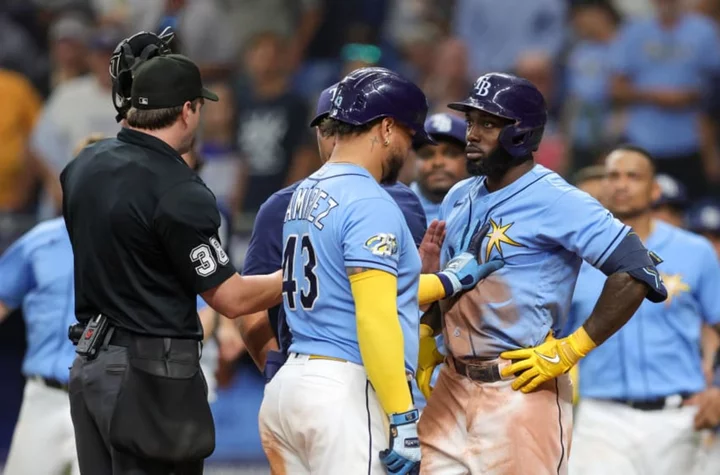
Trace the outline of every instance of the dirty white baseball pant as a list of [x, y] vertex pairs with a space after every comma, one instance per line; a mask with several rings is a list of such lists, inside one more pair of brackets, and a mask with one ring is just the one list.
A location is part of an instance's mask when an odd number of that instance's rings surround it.
[[269, 461], [273, 475], [334, 474], [349, 475], [386, 475], [385, 471], [379, 459], [379, 452], [388, 448], [389, 438], [386, 417], [361, 365], [337, 360], [311, 359], [306, 355], [299, 355], [291, 353], [287, 361], [266, 387], [259, 415], [260, 434], [264, 451]]
[[639, 410], [617, 402], [589, 399], [583, 399], [579, 404], [576, 415], [575, 430], [573, 436], [573, 451], [570, 458], [570, 475], [666, 475], [693, 474], [700, 457], [701, 433], [694, 431], [693, 424], [696, 408], [692, 406], [650, 411]]
[[41, 381], [31, 378], [26, 382], [21, 410], [16, 424], [4, 473], [6, 475], [28, 475], [32, 474], [53, 475], [64, 475], [70, 466], [72, 475], [79, 475], [74, 432], [70, 411], [69, 394], [63, 390], [48, 387]]
[[[572, 425], [572, 388], [567, 374], [545, 383], [532, 393], [526, 394], [512, 389], [510, 380], [487, 383], [476, 382], [457, 373], [450, 363], [442, 367], [437, 384], [419, 421], [418, 430], [422, 451], [421, 474], [436, 475], [567, 475], [567, 460], [570, 449]], [[508, 364], [503, 360], [497, 359], [500, 364]]]

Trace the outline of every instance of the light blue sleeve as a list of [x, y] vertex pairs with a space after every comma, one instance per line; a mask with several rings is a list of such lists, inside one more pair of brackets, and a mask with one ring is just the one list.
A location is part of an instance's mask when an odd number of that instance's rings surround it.
[[34, 284], [34, 278], [32, 266], [27, 247], [28, 239], [24, 236], [12, 244], [0, 257], [0, 301], [10, 309], [14, 309], [20, 307], [25, 296], [32, 288]]
[[200, 311], [208, 307], [208, 305], [200, 295], [197, 295], [196, 301], [197, 311]]
[[696, 296], [700, 305], [703, 319], [709, 324], [714, 325], [720, 323], [720, 262], [709, 242], [704, 242], [703, 247], [699, 250], [698, 255], [700, 268], [699, 285]]
[[397, 206], [392, 200], [381, 198], [368, 198], [356, 201], [349, 205], [344, 215], [344, 220], [341, 230], [341, 240], [343, 248], [345, 267], [361, 267], [385, 271], [397, 276], [399, 256], [401, 247], [399, 240], [403, 238], [404, 217]]
[[575, 188], [565, 192], [540, 215], [538, 238], [558, 244], [577, 255], [593, 266], [599, 269], [608, 257], [631, 229], [623, 224], [618, 220], [596, 200], [586, 193]]
[[633, 65], [637, 58], [632, 57], [635, 53], [633, 46], [634, 45], [633, 38], [636, 25], [628, 25], [621, 30], [611, 46], [609, 57], [610, 69], [613, 73], [628, 76], [632, 75], [633, 69]]

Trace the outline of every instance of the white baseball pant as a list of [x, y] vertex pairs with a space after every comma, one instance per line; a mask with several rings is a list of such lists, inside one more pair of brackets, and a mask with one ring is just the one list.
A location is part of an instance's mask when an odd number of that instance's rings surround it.
[[262, 445], [274, 475], [331, 474], [354, 475], [385, 475], [386, 471], [379, 459], [379, 452], [388, 448], [389, 441], [388, 420], [382, 408], [362, 366], [340, 360], [313, 359], [308, 356], [291, 353], [287, 361], [266, 387], [259, 415], [259, 423]]
[[570, 475], [665, 475], [692, 474], [701, 454], [701, 433], [695, 431], [693, 424], [696, 408], [691, 406], [649, 411], [635, 409], [621, 403], [590, 399], [583, 399], [577, 409], [572, 453], [569, 461]]
[[71, 418], [68, 393], [60, 389], [50, 388], [38, 379], [30, 378], [26, 382], [21, 410], [16, 424], [4, 473], [6, 475], [27, 475], [31, 474], [54, 475], [65, 475], [69, 467], [73, 475], [80, 475], [76, 452], [74, 430]]

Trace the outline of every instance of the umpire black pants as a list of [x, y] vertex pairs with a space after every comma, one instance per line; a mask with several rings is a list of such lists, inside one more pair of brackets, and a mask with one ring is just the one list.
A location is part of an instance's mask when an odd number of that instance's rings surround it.
[[91, 360], [78, 356], [71, 367], [69, 388], [72, 420], [74, 427], [79, 465], [82, 475], [199, 475], [203, 473], [203, 461], [181, 464], [169, 464], [140, 458], [114, 449], [110, 442], [110, 424], [115, 408], [115, 403], [128, 367], [128, 348], [110, 345], [100, 351], [95, 359]]

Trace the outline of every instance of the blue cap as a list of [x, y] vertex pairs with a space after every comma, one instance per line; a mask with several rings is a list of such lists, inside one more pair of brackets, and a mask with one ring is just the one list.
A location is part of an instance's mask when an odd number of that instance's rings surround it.
[[427, 132], [435, 141], [439, 141], [449, 139], [465, 144], [466, 140], [466, 121], [459, 117], [451, 114], [443, 113], [437, 113], [428, 117], [423, 126]]
[[424, 128], [428, 110], [428, 103], [425, 95], [417, 85], [394, 72], [384, 68], [369, 67], [359, 69], [347, 75], [339, 84], [333, 99], [329, 117], [351, 125], [362, 125], [384, 117], [391, 117], [414, 131], [413, 143], [417, 145], [424, 143], [435, 144], [434, 140], [428, 135]]
[[688, 212], [686, 218], [687, 225], [690, 230], [698, 232], [707, 232], [720, 233], [720, 201], [710, 199], [698, 203], [692, 206]]
[[322, 91], [318, 99], [315, 116], [310, 123], [310, 127], [315, 127], [319, 125], [322, 120], [328, 117], [332, 105], [332, 101], [336, 90], [339, 83], [336, 83]]
[[654, 204], [654, 206], [668, 205], [672, 205], [680, 207], [685, 207], [688, 203], [687, 189], [682, 183], [671, 176], [664, 174], [658, 174], [656, 177], [656, 181], [660, 187], [661, 191], [661, 197]]

